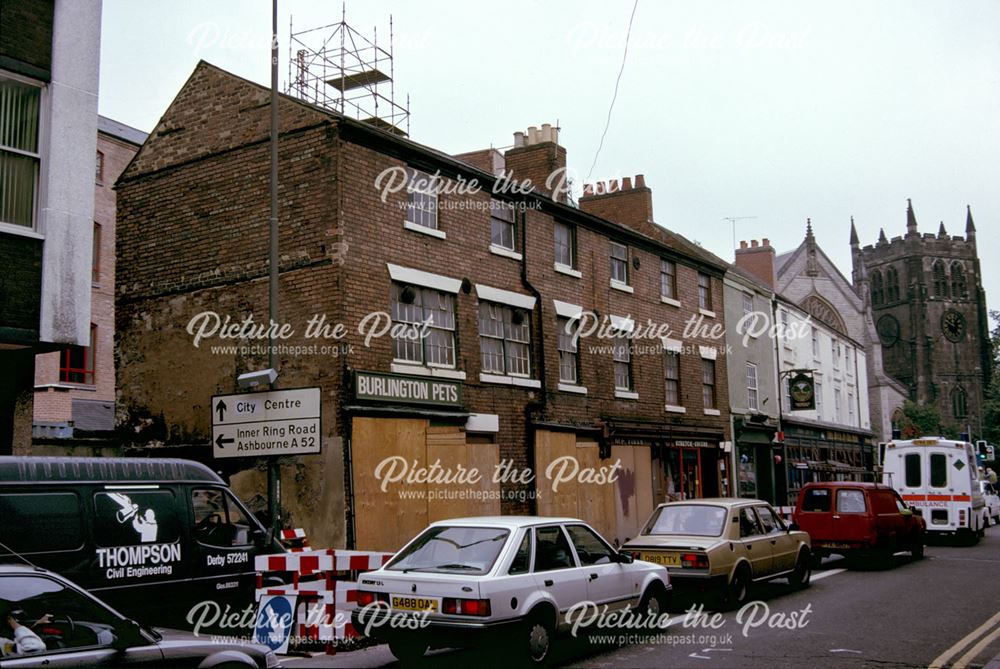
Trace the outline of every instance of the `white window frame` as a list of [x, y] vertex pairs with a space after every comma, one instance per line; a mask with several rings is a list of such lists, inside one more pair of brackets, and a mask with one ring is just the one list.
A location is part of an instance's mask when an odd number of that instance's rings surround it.
[[43, 182], [43, 157], [46, 153], [47, 148], [48, 106], [48, 88], [45, 83], [34, 79], [18, 75], [11, 72], [5, 71], [0, 73], [0, 77], [21, 84], [37, 88], [39, 92], [38, 103], [37, 135], [36, 153], [12, 147], [4, 147], [0, 146], [0, 150], [18, 156], [34, 159], [36, 166], [34, 178], [33, 200], [31, 206], [31, 225], [24, 225], [0, 220], [0, 232], [8, 233], [42, 239], [41, 229], [39, 217], [40, 213], [40, 202], [44, 201]]
[[[610, 246], [609, 255], [611, 279], [612, 284], [618, 284], [624, 286], [629, 286], [630, 277], [629, 266], [629, 254], [627, 245], [622, 244], [614, 241], [610, 241]], [[616, 276], [616, 267], [622, 268], [624, 272], [624, 276]], [[619, 250], [623, 257], [615, 256], [615, 250]]]
[[[555, 265], [557, 270], [561, 268], [571, 271], [576, 271], [577, 265], [577, 250], [576, 229], [573, 225], [560, 221], [556, 220], [553, 225]], [[559, 232], [561, 229], [566, 231], [568, 239], [564, 246], [559, 238]], [[567, 264], [560, 256], [560, 250], [564, 247], [569, 256]]]
[[[635, 393], [631, 351], [631, 341], [627, 331], [619, 330], [612, 340], [613, 379], [616, 393]], [[621, 370], [625, 375], [625, 385], [618, 383]]]
[[[435, 190], [439, 178], [413, 168], [408, 168], [406, 222], [421, 229], [440, 231], [439, 222], [439, 197]], [[427, 181], [426, 187], [421, 188], [417, 181]]]
[[742, 299], [743, 315], [746, 316], [754, 312], [754, 305], [753, 294], [744, 292], [742, 295]]
[[[404, 320], [397, 318], [395, 302], [399, 301], [395, 297], [396, 292], [409, 287], [418, 292], [420, 299], [421, 317], [426, 313], [425, 300], [429, 294], [434, 294], [437, 300], [442, 296], [449, 298], [445, 301], [450, 303], [451, 328], [431, 323], [426, 326], [428, 330], [444, 332], [450, 332], [450, 343], [444, 348], [450, 352], [450, 362], [433, 362], [429, 360], [428, 346], [431, 342], [431, 337], [424, 337], [414, 344], [419, 347], [420, 360], [405, 356], [406, 347], [415, 345], [403, 337], [393, 337], [393, 362], [408, 365], [417, 365], [432, 368], [456, 369], [458, 355], [456, 338], [457, 326], [457, 307], [455, 295], [435, 288], [393, 281], [390, 294], [390, 315], [393, 325], [403, 324], [408, 332], [415, 328], [423, 332], [423, 321]], [[400, 355], [400, 351], [404, 351], [404, 355]]]
[[[669, 303], [678, 302], [677, 289], [677, 262], [661, 258], [661, 292], [660, 290], [661, 299]], [[670, 271], [666, 270], [670, 267]]]
[[[502, 249], [517, 254], [517, 228], [515, 208], [513, 204], [495, 199], [491, 199], [490, 206], [491, 236], [491, 248]], [[504, 231], [509, 231], [509, 245], [505, 237]], [[499, 240], [497, 235], [498, 225], [500, 229]]]
[[757, 412], [759, 409], [758, 382], [757, 365], [749, 362], [746, 365], [747, 397], [748, 409], [752, 412]]
[[[480, 342], [481, 374], [522, 378], [526, 379], [531, 378], [531, 310], [522, 307], [489, 300], [481, 299], [478, 312], [478, 331]], [[499, 342], [499, 359], [503, 369], [498, 369], [491, 365], [487, 366], [485, 357], [488, 353], [484, 347], [487, 341]], [[500, 323], [501, 332], [484, 332], [485, 323]], [[513, 313], [518, 310], [524, 314], [524, 322], [520, 325], [513, 325]], [[526, 339], [522, 341], [513, 337], [515, 327], [526, 332]], [[523, 363], [524, 370], [512, 371], [514, 360]], [[524, 357], [515, 354], [524, 347]], [[484, 321], [484, 308], [489, 319]], [[496, 353], [488, 352], [492, 357]]]

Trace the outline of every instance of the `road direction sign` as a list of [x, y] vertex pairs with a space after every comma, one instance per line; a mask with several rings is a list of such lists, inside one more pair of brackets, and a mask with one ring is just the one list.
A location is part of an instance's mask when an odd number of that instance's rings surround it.
[[321, 451], [320, 389], [317, 387], [216, 396], [212, 398], [212, 445], [215, 458], [316, 453]]

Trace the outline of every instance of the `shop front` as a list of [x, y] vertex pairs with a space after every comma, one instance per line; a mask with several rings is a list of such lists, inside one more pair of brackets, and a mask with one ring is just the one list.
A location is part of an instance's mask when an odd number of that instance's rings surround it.
[[796, 503], [799, 491], [805, 483], [816, 481], [874, 481], [874, 465], [872, 433], [868, 431], [851, 431], [828, 429], [785, 419], [783, 423], [788, 482], [787, 505], [792, 506]]
[[350, 427], [347, 470], [349, 535], [353, 537], [353, 546], [361, 549], [395, 551], [430, 523], [445, 518], [482, 515], [500, 514], [500, 484], [493, 481], [499, 462], [499, 451], [496, 437], [500, 420], [494, 415], [469, 413], [463, 406], [461, 382], [434, 378], [358, 371], [354, 373], [350, 404], [344, 407]]
[[775, 442], [776, 428], [764, 422], [754, 421], [738, 418], [733, 421], [736, 444], [737, 474], [737, 486], [736, 493], [739, 497], [764, 500], [774, 505], [783, 503], [785, 486], [781, 444]]

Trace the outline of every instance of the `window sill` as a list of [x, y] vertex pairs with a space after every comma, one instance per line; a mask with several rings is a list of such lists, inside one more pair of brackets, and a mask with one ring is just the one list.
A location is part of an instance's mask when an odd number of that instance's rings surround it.
[[405, 229], [441, 239], [446, 239], [446, 233], [438, 229], [430, 228], [407, 221], [404, 221], [404, 227]]
[[661, 303], [680, 308], [682, 306], [680, 301], [668, 297], [662, 296], [660, 299]]
[[633, 287], [619, 281], [612, 279], [610, 281], [610, 288], [623, 292], [631, 294], [635, 292]]
[[683, 414], [686, 413], [686, 408], [681, 406], [671, 405], [665, 405], [665, 411], [671, 413], [679, 413]]
[[712, 318], [716, 318], [716, 311], [700, 308], [698, 313], [706, 317]]
[[639, 400], [639, 393], [631, 391], [627, 391], [616, 389], [615, 392], [615, 399]]
[[517, 386], [537, 389], [541, 388], [541, 384], [540, 380], [504, 375], [481, 373], [479, 377], [481, 382], [495, 384]]
[[703, 411], [704, 415], [709, 416], [719, 416], [721, 415], [721, 411], [717, 409], [704, 409]]
[[573, 393], [575, 394], [586, 395], [588, 392], [587, 388], [582, 386], [572, 384], [560, 383], [558, 385], [558, 390], [562, 392]]
[[56, 383], [42, 384], [34, 386], [35, 391], [52, 389], [51, 390], [59, 391], [80, 390], [92, 392], [97, 392], [96, 384], [75, 383], [67, 382], [58, 382]]
[[557, 262], [558, 263], [554, 263], [554, 269], [556, 272], [577, 278], [577, 279], [582, 278], [582, 273], [579, 271], [571, 267]]
[[393, 362], [390, 367], [391, 372], [396, 373], [423, 376], [429, 376], [449, 379], [462, 380], [466, 380], [466, 372], [455, 369], [432, 367], [397, 362]]
[[33, 229], [22, 226], [0, 222], [0, 233], [4, 233], [26, 237], [39, 240], [44, 240], [45, 236], [37, 232]]
[[520, 261], [523, 259], [522, 254], [504, 247], [491, 244], [489, 248], [490, 253], [515, 260]]

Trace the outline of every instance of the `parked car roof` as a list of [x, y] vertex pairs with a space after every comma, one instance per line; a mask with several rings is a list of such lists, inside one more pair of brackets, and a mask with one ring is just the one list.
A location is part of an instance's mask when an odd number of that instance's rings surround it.
[[450, 525], [460, 525], [490, 527], [501, 527], [513, 529], [540, 524], [573, 522], [574, 523], [582, 523], [586, 522], [576, 518], [562, 517], [518, 516], [481, 516], [477, 517], [470, 517], [454, 518], [433, 522], [430, 526]]
[[0, 461], [0, 482], [42, 484], [50, 482], [132, 482], [177, 481], [223, 483], [222, 479], [205, 465], [193, 461], [177, 459], [141, 458], [57, 457], [13, 456], [1, 456]]
[[803, 488], [829, 488], [846, 487], [870, 489], [886, 489], [890, 490], [893, 489], [889, 486], [875, 482], [834, 481], [827, 481], [825, 482], [809, 482], [803, 485]]
[[757, 499], [746, 498], [718, 497], [716, 498], [696, 498], [685, 500], [661, 503], [659, 506], [665, 506], [687, 504], [704, 504], [730, 507], [748, 504], [759, 503], [767, 503], [766, 501]]

